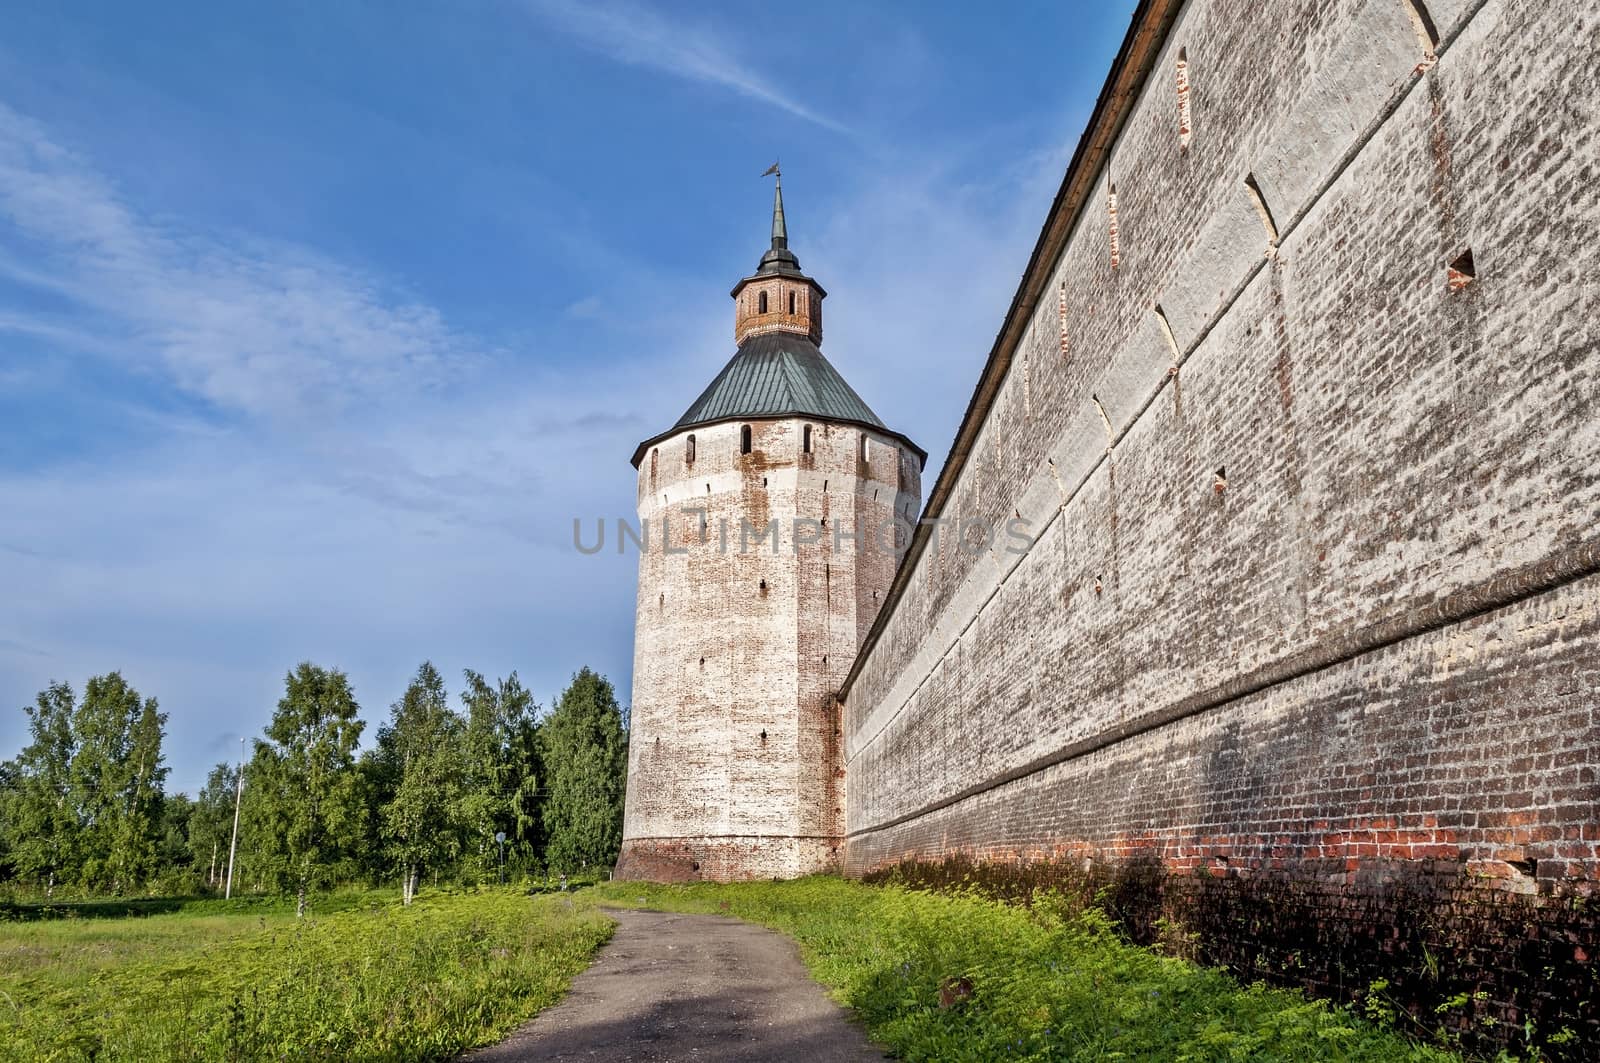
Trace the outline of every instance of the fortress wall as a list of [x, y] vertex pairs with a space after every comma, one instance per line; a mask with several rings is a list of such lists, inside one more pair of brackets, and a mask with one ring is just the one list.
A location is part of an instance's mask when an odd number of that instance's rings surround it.
[[[845, 539], [836, 552], [831, 537], [795, 548], [795, 517], [829, 522], [886, 521], [897, 505], [917, 504], [917, 462], [886, 437], [870, 432], [867, 461], [860, 460], [860, 429], [797, 419], [751, 421], [752, 452], [741, 453], [741, 421], [698, 427], [667, 438], [644, 455], [639, 471], [638, 514], [651, 538], [640, 554], [630, 760], [619, 876], [675, 880], [786, 877], [836, 866], [843, 824], [835, 693], [893, 576], [894, 554], [858, 551]], [[761, 536], [773, 519], [781, 530], [777, 546]], [[695, 461], [686, 462], [687, 436], [695, 436]], [[812, 424], [812, 451], [804, 452], [803, 433]]]
[[[1149, 62], [1130, 103], [1102, 102], [1109, 151], [1081, 153], [1065, 186], [1091, 189], [1050, 221], [928, 516], [995, 526], [1020, 517], [1036, 537], [1025, 551], [963, 550], [951, 535], [922, 532], [842, 692], [848, 786], [846, 869], [865, 875], [908, 861], [1043, 862], [1052, 881], [1069, 867], [1085, 883], [1153, 867], [1155, 886], [1129, 894], [1132, 925], [1170, 910], [1197, 924], [1204, 957], [1348, 993], [1375, 969], [1398, 979], [1423, 950], [1456, 960], [1451, 979], [1494, 988], [1486, 1008], [1503, 1022], [1576, 1023], [1597, 1039], [1593, 982], [1571, 927], [1596, 925], [1577, 900], [1600, 881], [1600, 619], [1600, 359], [1597, 355], [1597, 103], [1588, 81], [1600, 16], [1582, 2], [1427, 3], [1431, 32], [1407, 0], [1266, 4], [1193, 1], [1142, 47], [1137, 24], [1123, 63]], [[1551, 960], [1523, 979], [1484, 951], [1522, 932]], [[1186, 59], [1192, 133], [1180, 137], [1177, 68]], [[1225, 920], [1249, 898], [1262, 906], [1250, 919]], [[1142, 8], [1146, 28], [1168, 17], [1154, 2]], [[1470, 249], [1472, 279], [1450, 279]]]

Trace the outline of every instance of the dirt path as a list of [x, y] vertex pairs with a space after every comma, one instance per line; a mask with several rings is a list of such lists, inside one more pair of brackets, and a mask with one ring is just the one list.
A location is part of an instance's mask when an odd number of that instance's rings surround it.
[[793, 942], [773, 932], [729, 918], [639, 911], [607, 910], [620, 925], [591, 967], [576, 978], [568, 995], [500, 1043], [464, 1056], [469, 1063], [656, 1061], [802, 1061], [808, 1063], [884, 1060], [862, 1032], [807, 974]]

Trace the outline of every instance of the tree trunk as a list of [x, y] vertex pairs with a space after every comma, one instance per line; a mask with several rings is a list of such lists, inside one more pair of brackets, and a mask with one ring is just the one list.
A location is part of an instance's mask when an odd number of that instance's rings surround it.
[[297, 891], [297, 903], [296, 915], [299, 919], [304, 916], [306, 907], [306, 886], [302, 879]]

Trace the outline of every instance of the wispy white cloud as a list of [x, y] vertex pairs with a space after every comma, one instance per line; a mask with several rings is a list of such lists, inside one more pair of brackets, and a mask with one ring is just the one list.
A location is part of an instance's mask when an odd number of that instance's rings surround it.
[[[183, 389], [220, 406], [258, 415], [299, 418], [308, 411], [325, 415], [357, 402], [441, 386], [487, 353], [473, 340], [449, 328], [435, 309], [392, 290], [380, 281], [304, 249], [261, 242], [225, 242], [214, 235], [182, 230], [141, 215], [124, 202], [113, 184], [36, 122], [0, 103], [0, 215], [35, 254], [25, 266], [8, 254], [0, 272], [19, 285], [47, 290], [122, 324], [114, 350], [119, 358], [155, 358]], [[0, 308], [0, 327], [106, 352], [107, 340], [18, 307]]]
[[736, 56], [733, 46], [714, 29], [679, 18], [667, 19], [650, 8], [631, 3], [567, 0], [528, 0], [528, 6], [535, 14], [588, 47], [616, 61], [691, 81], [726, 89], [832, 131], [854, 136], [854, 131], [845, 124], [793, 98]]

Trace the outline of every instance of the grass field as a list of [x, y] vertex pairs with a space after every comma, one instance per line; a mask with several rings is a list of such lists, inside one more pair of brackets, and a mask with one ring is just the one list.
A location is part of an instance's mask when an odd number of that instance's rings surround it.
[[814, 976], [861, 1016], [872, 1036], [905, 1060], [951, 1062], [971, 1060], [1442, 1060], [1454, 1058], [1293, 992], [1241, 986], [1226, 976], [1123, 943], [1102, 916], [1041, 902], [1026, 910], [967, 895], [929, 894], [822, 878], [793, 882], [671, 887], [612, 882], [581, 891], [531, 897], [520, 891], [428, 892], [406, 910], [388, 893], [319, 897], [315, 915], [296, 921], [290, 900], [157, 900], [56, 906], [0, 906], [0, 1059], [87, 1060], [446, 1059], [471, 1046], [493, 1041], [560, 996], [612, 930], [598, 906], [606, 903], [733, 915], [794, 936]]
[[569, 895], [530, 897], [506, 889], [468, 893], [430, 893], [406, 910], [383, 894], [342, 894], [320, 899], [316, 914], [297, 921], [291, 903], [258, 899], [181, 901], [6, 909], [0, 924], [0, 1058], [35, 1060], [439, 1059], [497, 1038], [558, 997], [611, 933], [611, 922], [587, 905], [574, 906]]
[[1357, 1061], [1448, 1060], [1451, 1054], [1422, 1047], [1321, 1002], [1287, 991], [1241, 986], [1225, 975], [1124, 943], [1099, 913], [1062, 910], [1041, 903], [1029, 911], [972, 896], [934, 895], [818, 877], [797, 882], [667, 887], [613, 882], [585, 892], [593, 901], [735, 916], [772, 927], [796, 938], [813, 975], [862, 1016], [871, 1035], [901, 1058], [914, 1061], [1067, 1060], [1340, 1060]]

